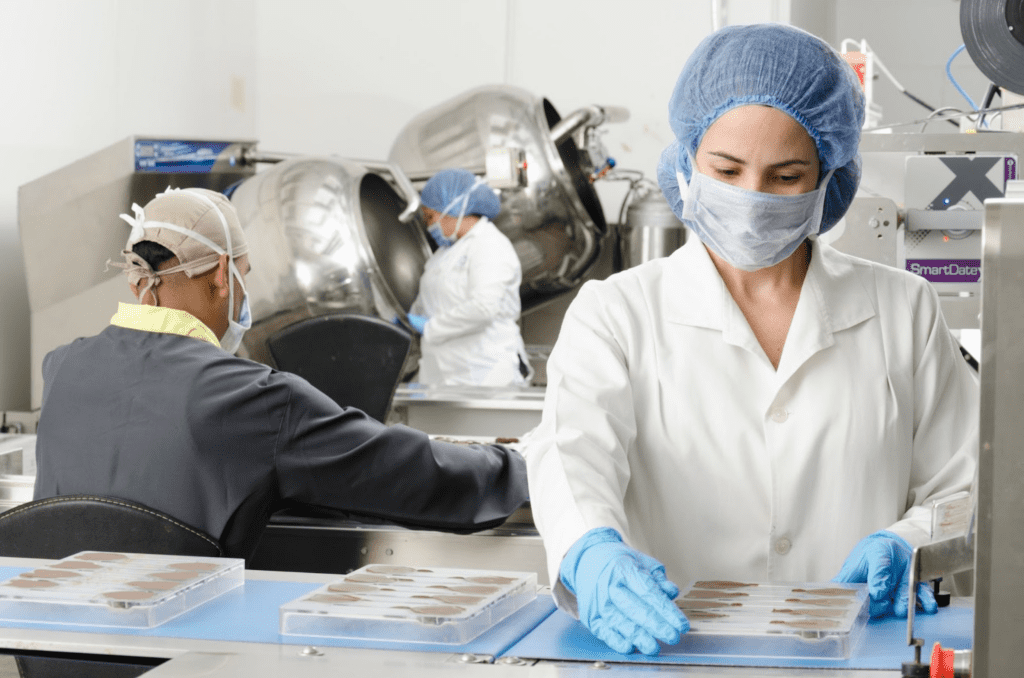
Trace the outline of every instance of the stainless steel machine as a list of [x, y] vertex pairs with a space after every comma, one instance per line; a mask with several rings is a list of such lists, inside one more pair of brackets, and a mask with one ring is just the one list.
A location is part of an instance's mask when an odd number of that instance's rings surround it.
[[523, 273], [521, 295], [524, 312], [574, 288], [595, 263], [608, 226], [592, 182], [609, 161], [593, 131], [604, 123], [622, 121], [629, 116], [624, 109], [602, 106], [585, 107], [562, 118], [550, 101], [518, 88], [506, 86], [478, 87], [419, 114], [399, 133], [388, 156], [414, 181], [425, 180], [441, 169], [459, 166], [485, 177], [500, 193], [502, 208], [494, 223], [512, 242], [521, 261]]
[[[389, 163], [328, 158], [294, 158], [285, 159], [241, 184], [231, 195], [247, 236], [253, 270], [246, 280], [254, 324], [244, 337], [243, 353], [252, 359], [274, 366], [267, 342], [282, 330], [307, 319], [346, 311], [402, 320], [415, 298], [423, 268], [430, 253], [424, 230], [417, 217], [418, 195], [400, 170]], [[281, 156], [262, 156], [250, 153], [244, 161], [280, 160]]]
[[[1017, 160], [1024, 156], [1024, 135], [1006, 134], [864, 134], [860, 147], [864, 159], [865, 179], [861, 186], [879, 197], [856, 197], [846, 215], [844, 232], [832, 243], [837, 249], [921, 275], [936, 287], [948, 325], [954, 329], [979, 329], [982, 263], [981, 248], [984, 200], [1004, 197], [1007, 183], [1017, 178]], [[885, 185], [884, 193], [872, 187], [872, 179]]]

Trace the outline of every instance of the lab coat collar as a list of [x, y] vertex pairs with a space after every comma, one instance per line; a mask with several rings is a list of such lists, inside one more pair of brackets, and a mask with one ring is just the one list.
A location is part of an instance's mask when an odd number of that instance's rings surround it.
[[[833, 344], [833, 333], [850, 328], [875, 315], [875, 308], [851, 257], [838, 252], [829, 246], [816, 241], [812, 245], [811, 261], [779, 366], [779, 373], [794, 370], [813, 354]], [[698, 238], [692, 238], [670, 257], [665, 275], [667, 287], [665, 317], [667, 322], [722, 331], [725, 342], [745, 348], [753, 353], [763, 355], [763, 351], [738, 306], [729, 294], [708, 253]]]
[[481, 234], [489, 227], [493, 229], [497, 228], [491, 223], [487, 217], [480, 215], [478, 220], [469, 231], [457, 240], [455, 244], [458, 244], [467, 241], [476, 235], [477, 237]]
[[220, 347], [217, 337], [204, 323], [190, 313], [177, 309], [119, 302], [118, 310], [111, 319], [111, 324], [120, 327], [149, 332], [174, 334], [199, 339]]

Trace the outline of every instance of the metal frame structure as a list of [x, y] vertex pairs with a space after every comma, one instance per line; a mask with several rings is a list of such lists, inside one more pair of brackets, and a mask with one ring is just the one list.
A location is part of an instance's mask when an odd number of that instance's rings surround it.
[[1021, 405], [1024, 401], [1024, 283], [1024, 198], [1009, 198], [986, 201], [983, 252], [981, 405], [977, 524], [974, 653], [974, 677], [979, 678], [1019, 675], [1021, 671], [1020, 647], [1024, 647], [1024, 586], [1020, 585], [1024, 570], [1024, 529], [1020, 528], [1024, 509], [1024, 420], [1021, 416]]

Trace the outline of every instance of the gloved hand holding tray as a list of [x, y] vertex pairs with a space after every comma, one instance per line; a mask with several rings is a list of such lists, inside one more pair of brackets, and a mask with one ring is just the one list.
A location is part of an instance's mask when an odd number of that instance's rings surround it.
[[697, 581], [684, 588], [675, 602], [690, 621], [690, 630], [670, 649], [674, 652], [697, 655], [805, 657], [844, 659], [849, 657], [863, 632], [868, 618], [868, 593], [866, 584], [804, 583], [765, 583], [718, 581]]

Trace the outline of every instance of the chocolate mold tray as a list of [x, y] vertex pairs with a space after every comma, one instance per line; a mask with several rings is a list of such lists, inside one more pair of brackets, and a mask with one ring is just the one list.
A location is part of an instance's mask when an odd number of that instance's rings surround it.
[[696, 581], [683, 589], [675, 602], [690, 621], [690, 629], [672, 649], [685, 654], [722, 656], [848, 658], [863, 632], [868, 618], [868, 597], [866, 584], [806, 583], [766, 583], [723, 581]]
[[136, 628], [149, 628], [159, 625], [244, 583], [244, 560], [237, 559], [98, 552], [82, 552], [58, 562], [26, 572], [0, 583], [0, 620]]
[[368, 565], [280, 607], [280, 628], [283, 635], [319, 636], [446, 644], [465, 644], [536, 598], [536, 573], [410, 567], [399, 565]]

